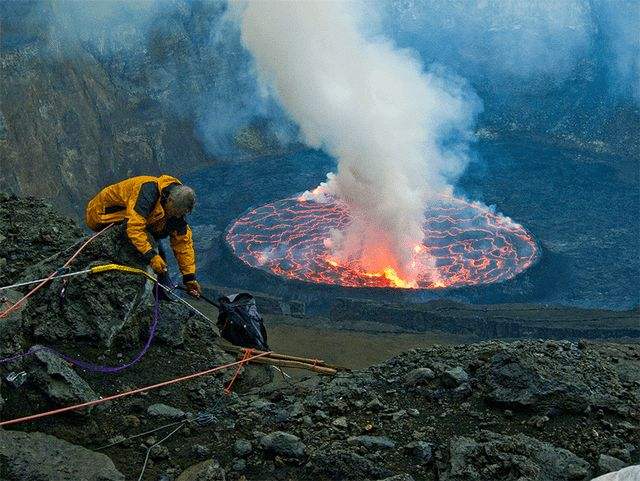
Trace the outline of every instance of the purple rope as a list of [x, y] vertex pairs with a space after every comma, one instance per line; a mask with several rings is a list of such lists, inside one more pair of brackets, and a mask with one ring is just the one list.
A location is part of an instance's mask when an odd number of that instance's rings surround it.
[[157, 325], [159, 321], [159, 283], [155, 283], [155, 301], [152, 321], [149, 332], [149, 336], [142, 350], [129, 362], [115, 366], [105, 366], [92, 363], [75, 358], [49, 347], [31, 348], [25, 352], [12, 355], [12, 356], [0, 359], [0, 364], [2, 364], [28, 356], [40, 351], [48, 351], [57, 355], [66, 361], [84, 370], [92, 372], [109, 373], [116, 373], [135, 365], [146, 354], [151, 345], [156, 333]]

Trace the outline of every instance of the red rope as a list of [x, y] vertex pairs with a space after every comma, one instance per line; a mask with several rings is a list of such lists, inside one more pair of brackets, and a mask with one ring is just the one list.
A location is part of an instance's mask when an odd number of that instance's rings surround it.
[[77, 410], [132, 395], [170, 385], [180, 382], [198, 377], [238, 365], [241, 365], [253, 359], [269, 355], [271, 351], [251, 356], [247, 358], [246, 353], [242, 360], [219, 366], [203, 371], [151, 385], [126, 391], [103, 398], [40, 413], [10, 420], [0, 422], [0, 427], [29, 421], [62, 413]]
[[[226, 387], [225, 386], [224, 392], [226, 395], [230, 395], [232, 391], [232, 387], [235, 381], [239, 374], [242, 367], [250, 360], [253, 353], [253, 349], [244, 349], [244, 356], [239, 362], [238, 366], [234, 375]], [[259, 356], [254, 356], [257, 357]]]
[[[47, 278], [40, 283], [15, 303], [0, 313], [0, 319], [4, 318], [14, 311], [25, 301], [46, 284], [58, 274], [58, 269], [50, 274]], [[67, 261], [62, 268], [65, 268], [69, 266], [85, 248], [90, 242], [110, 228], [114, 224], [110, 224], [93, 235], [85, 242], [82, 245]]]

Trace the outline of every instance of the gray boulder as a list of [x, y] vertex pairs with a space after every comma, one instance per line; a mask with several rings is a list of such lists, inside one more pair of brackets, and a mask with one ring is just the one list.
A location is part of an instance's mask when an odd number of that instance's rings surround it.
[[312, 455], [310, 461], [304, 468], [315, 474], [321, 474], [332, 479], [347, 480], [379, 479], [393, 475], [391, 471], [358, 454], [339, 448], [316, 450]]
[[[157, 336], [158, 340], [163, 342], [168, 345], [174, 347], [183, 346], [185, 339], [185, 333], [187, 325], [187, 321], [192, 317], [192, 313], [187, 307], [180, 303], [176, 302], [162, 302], [160, 305], [160, 316], [157, 328]], [[143, 315], [150, 319], [153, 312], [153, 306], [148, 306]]]
[[605, 454], [601, 454], [598, 459], [598, 466], [599, 474], [604, 474], [616, 471], [618, 471], [627, 466], [627, 463], [619, 459]]
[[433, 456], [433, 448], [431, 444], [423, 441], [415, 441], [410, 443], [405, 446], [405, 450], [409, 452], [415, 459], [422, 463], [426, 463], [430, 462]]
[[350, 444], [363, 446], [367, 448], [382, 449], [391, 449], [395, 448], [395, 442], [386, 437], [378, 436], [374, 436], [363, 435], [359, 436], [355, 436], [348, 438], [347, 442]]
[[[62, 405], [85, 402], [98, 399], [98, 395], [91, 388], [70, 366], [67, 362], [52, 352], [46, 350], [36, 351], [29, 360], [31, 367], [28, 371], [30, 383], [45, 395], [53, 404]], [[35, 345], [34, 350], [43, 347]]]
[[124, 477], [115, 467], [113, 463], [106, 455], [94, 452], [43, 433], [29, 433], [0, 430], [0, 471], [4, 480], [9, 481], [124, 481]]
[[482, 481], [490, 479], [505, 481], [516, 481], [524, 479], [531, 481], [589, 481], [591, 475], [589, 463], [566, 450], [521, 434], [514, 436], [509, 436], [483, 431], [477, 438], [455, 437], [450, 440], [446, 462], [440, 464], [440, 481]]
[[226, 474], [224, 469], [220, 465], [218, 461], [214, 459], [210, 459], [187, 468], [175, 481], [226, 481]]
[[423, 367], [414, 369], [405, 375], [404, 380], [405, 385], [410, 386], [410, 387], [424, 384], [435, 378], [435, 373], [429, 368]]
[[385, 478], [380, 481], [414, 481], [414, 478], [408, 474], [400, 474]]
[[469, 375], [463, 368], [458, 366], [458, 367], [448, 369], [444, 372], [443, 377], [443, 384], [448, 387], [456, 387], [460, 385], [469, 381]]
[[242, 457], [246, 456], [252, 452], [253, 448], [251, 442], [247, 440], [243, 439], [237, 439], [234, 444], [234, 453], [238, 456]]
[[260, 442], [261, 447], [267, 452], [269, 453], [286, 457], [299, 458], [305, 456], [306, 447], [298, 437], [289, 433], [280, 431], [277, 431], [261, 437]]
[[[124, 339], [137, 344], [141, 335], [146, 334], [149, 319], [134, 316], [138, 309], [148, 297], [147, 280], [143, 276], [117, 271], [110, 271], [70, 279], [66, 285], [64, 302], [59, 302], [64, 280], [54, 280], [48, 287], [37, 292], [29, 301], [22, 315], [22, 328], [31, 336], [53, 343], [66, 340], [82, 340], [105, 347], [110, 347], [115, 337], [123, 331]], [[147, 264], [132, 246], [125, 234], [123, 226], [116, 226], [94, 240], [73, 263], [72, 269], [77, 270], [110, 263], [116, 263], [146, 270]], [[63, 265], [73, 251], [66, 250], [50, 257], [26, 270], [20, 278], [27, 279], [46, 277], [49, 273]]]
[[609, 363], [596, 352], [579, 350], [572, 343], [548, 342], [549, 343], [530, 344], [527, 349], [519, 349], [517, 344], [506, 346], [491, 357], [488, 363], [482, 366], [476, 374], [480, 381], [485, 387], [485, 397], [490, 402], [516, 409], [539, 409], [552, 407], [572, 412], [583, 412], [587, 408], [604, 408], [615, 411], [640, 401], [640, 399], [627, 400], [617, 373], [611, 368]]
[[154, 417], [159, 417], [169, 419], [181, 419], [185, 417], [186, 413], [181, 410], [161, 403], [157, 403], [152, 405], [148, 407], [147, 412], [148, 415]]

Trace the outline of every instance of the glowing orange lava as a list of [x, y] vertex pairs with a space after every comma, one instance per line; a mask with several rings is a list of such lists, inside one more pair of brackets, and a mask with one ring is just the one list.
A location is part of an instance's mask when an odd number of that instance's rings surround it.
[[388, 287], [434, 289], [500, 282], [511, 278], [528, 268], [537, 259], [538, 249], [532, 236], [521, 226], [481, 204], [444, 196], [426, 209], [425, 244], [414, 246], [412, 263], [420, 274], [415, 282], [401, 279], [393, 268], [389, 267], [377, 272], [366, 272], [358, 260], [342, 262], [335, 258], [328, 247], [332, 230], [343, 230], [350, 223], [349, 212], [343, 204], [335, 202], [318, 202], [297, 197], [276, 201], [251, 210], [238, 219], [228, 230], [226, 239], [235, 254], [249, 266], [265, 270], [279, 276], [302, 281], [356, 287]]

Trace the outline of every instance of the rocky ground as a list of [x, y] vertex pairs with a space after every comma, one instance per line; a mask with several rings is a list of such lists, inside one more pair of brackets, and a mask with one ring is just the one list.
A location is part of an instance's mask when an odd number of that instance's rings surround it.
[[[0, 480], [246, 480], [390, 480], [486, 481], [493, 480], [580, 481], [640, 462], [640, 344], [630, 341], [625, 343], [551, 340], [492, 341], [472, 344], [440, 345], [411, 350], [362, 370], [339, 372], [336, 376], [283, 379], [279, 373], [257, 365], [243, 368], [230, 396], [222, 393], [234, 370], [228, 370], [106, 403], [82, 412], [59, 415], [0, 429]], [[138, 353], [148, 338], [152, 311], [150, 287], [143, 278], [114, 272], [74, 278], [63, 287], [59, 279], [43, 289], [22, 308], [0, 322], [0, 357], [44, 344], [76, 357], [111, 366], [126, 363]], [[198, 371], [235, 360], [222, 350], [212, 325], [177, 303], [162, 302], [157, 338], [140, 362], [117, 374], [93, 374], [74, 367], [47, 350], [13, 362], [0, 364], [0, 417], [5, 420], [101, 397]], [[1, 285], [42, 276], [68, 259], [81, 233], [76, 226], [37, 200], [0, 196], [0, 273]], [[121, 240], [122, 233], [114, 228], [89, 246], [72, 265], [72, 270], [115, 261], [143, 268], [143, 262]], [[24, 290], [0, 291], [4, 297], [14, 301]], [[13, 379], [9, 374], [26, 373]]]

